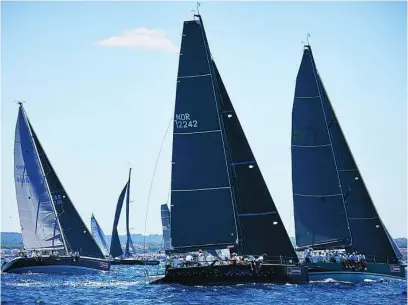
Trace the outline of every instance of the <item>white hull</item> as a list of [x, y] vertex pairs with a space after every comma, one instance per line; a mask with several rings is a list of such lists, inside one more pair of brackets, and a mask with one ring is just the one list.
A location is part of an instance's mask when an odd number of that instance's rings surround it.
[[316, 272], [309, 272], [309, 281], [322, 281], [330, 279], [337, 281], [354, 282], [362, 282], [365, 280], [375, 280], [375, 281], [387, 279], [398, 280], [406, 280], [399, 277], [375, 273], [365, 272], [343, 271], [338, 271]]

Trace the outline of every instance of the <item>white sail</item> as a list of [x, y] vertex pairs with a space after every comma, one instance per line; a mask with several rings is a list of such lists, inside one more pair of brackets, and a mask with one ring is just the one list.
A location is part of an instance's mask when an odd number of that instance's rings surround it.
[[35, 147], [24, 111], [20, 106], [15, 133], [14, 158], [14, 170], [16, 194], [20, 221], [24, 246], [27, 249], [54, 248], [64, 248], [56, 216], [49, 192], [48, 192], [45, 179], [42, 173], [40, 161]]

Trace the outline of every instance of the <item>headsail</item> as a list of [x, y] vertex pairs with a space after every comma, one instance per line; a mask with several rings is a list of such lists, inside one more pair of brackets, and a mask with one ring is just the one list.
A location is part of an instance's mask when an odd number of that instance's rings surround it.
[[112, 257], [118, 257], [122, 255], [124, 255], [123, 254], [117, 228], [122, 208], [125, 195], [125, 193], [128, 187], [128, 183], [126, 183], [119, 197], [117, 204], [113, 226], [111, 241], [110, 249], [110, 253]]
[[389, 259], [401, 255], [394, 250], [394, 243], [385, 228], [375, 208], [347, 143], [316, 67], [310, 45], [305, 47], [302, 61], [299, 71], [296, 86], [292, 117], [292, 171], [296, 234], [297, 245], [304, 245], [325, 244], [329, 246], [344, 246], [367, 255], [375, 255], [377, 259]]
[[29, 123], [33, 137], [44, 171], [46, 179], [53, 201], [58, 217], [60, 225], [62, 229], [65, 242], [69, 251], [79, 251], [80, 255], [84, 256], [104, 258], [103, 254], [75, 208], [52, 166], [35, 133], [31, 125]]
[[224, 128], [228, 145], [229, 159], [232, 170], [232, 174], [234, 195], [240, 227], [239, 236], [239, 251], [241, 255], [252, 254], [260, 254], [264, 253], [270, 256], [282, 256], [291, 257], [296, 260], [297, 256], [270, 193], [257, 163], [227, 92], [214, 61], [213, 64], [218, 88], [221, 99], [221, 109]]
[[54, 207], [46, 185], [46, 181], [42, 170], [40, 160], [35, 147], [26, 115], [22, 105], [20, 105], [15, 133], [14, 156], [14, 169], [16, 193], [20, 222], [24, 246], [25, 249], [58, 248], [64, 248], [64, 245]]
[[237, 243], [237, 234], [235, 216], [225, 146], [219, 113], [219, 98], [215, 91], [215, 81], [210, 52], [205, 36], [202, 20], [184, 21], [179, 63], [176, 96], [173, 137], [171, 201], [171, 220], [172, 246], [180, 251], [187, 248], [191, 250], [201, 248], [225, 248], [225, 246]]
[[161, 207], [161, 216], [163, 233], [164, 247], [165, 250], [169, 250], [172, 248], [171, 245], [171, 238], [170, 219], [170, 212], [168, 207], [167, 204], [162, 204]]
[[93, 214], [92, 213], [91, 220], [91, 227], [92, 235], [95, 240], [103, 253], [105, 256], [109, 256], [109, 248], [108, 244], [106, 240], [106, 237]]

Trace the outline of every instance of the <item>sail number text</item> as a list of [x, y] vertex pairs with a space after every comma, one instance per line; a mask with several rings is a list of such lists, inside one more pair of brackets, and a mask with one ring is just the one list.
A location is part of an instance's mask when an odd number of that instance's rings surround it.
[[58, 205], [63, 203], [61, 195], [55, 195], [53, 196], [54, 200], [54, 204]]
[[176, 128], [194, 128], [198, 127], [198, 123], [197, 120], [193, 120], [191, 119], [191, 115], [188, 113], [185, 113], [181, 114], [175, 114], [175, 120]]

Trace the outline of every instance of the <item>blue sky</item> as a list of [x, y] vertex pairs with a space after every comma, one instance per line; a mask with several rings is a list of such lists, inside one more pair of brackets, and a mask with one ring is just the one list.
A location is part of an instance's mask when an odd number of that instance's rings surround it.
[[[72, 200], [88, 226], [93, 212], [106, 234], [110, 235], [117, 198], [127, 179], [129, 163], [133, 166], [131, 225], [133, 233], [144, 233], [144, 227], [149, 186], [161, 142], [173, 113], [180, 42], [183, 22], [192, 18], [193, 2], [80, 2], [2, 3], [1, 182], [1, 231], [19, 231], [19, 225], [13, 175], [13, 151], [14, 131], [18, 108], [13, 100], [26, 100], [25, 108], [42, 144]], [[393, 236], [406, 236], [407, 225], [406, 168], [407, 145], [406, 138], [407, 63], [406, 2], [291, 2], [287, 3], [271, 2], [205, 2], [200, 7], [212, 53], [272, 195], [290, 235], [294, 236], [290, 157], [291, 113], [296, 76], [303, 51], [302, 42], [308, 31], [317, 66], [358, 165], [382, 219]], [[160, 204], [167, 201], [170, 183], [171, 137], [170, 132], [166, 138], [154, 181], [147, 220], [147, 233], [161, 233]], [[124, 233], [124, 216], [118, 231]]]

